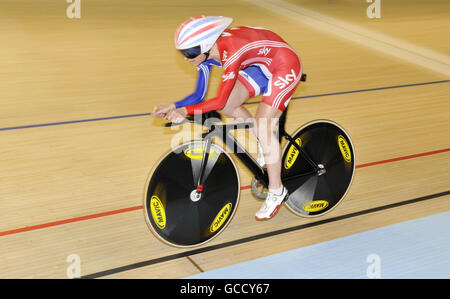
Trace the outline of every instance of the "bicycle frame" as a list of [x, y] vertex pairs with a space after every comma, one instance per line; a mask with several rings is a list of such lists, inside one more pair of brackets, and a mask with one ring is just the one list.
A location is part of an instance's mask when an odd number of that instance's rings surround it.
[[[201, 193], [203, 190], [203, 175], [205, 171], [209, 155], [212, 139], [215, 136], [221, 139], [232, 152], [250, 171], [255, 177], [264, 187], [268, 188], [269, 181], [268, 176], [267, 169], [260, 166], [257, 162], [248, 152], [230, 133], [231, 130], [242, 129], [249, 129], [253, 127], [253, 122], [248, 122], [242, 123], [220, 125], [212, 125], [209, 127], [207, 132], [202, 134], [202, 138], [207, 142], [203, 154], [201, 168], [197, 183], [197, 191]], [[285, 127], [287, 108], [280, 117], [278, 128], [278, 136], [280, 143], [283, 137], [292, 145], [295, 146], [305, 159], [320, 176], [324, 171], [323, 167], [316, 164], [309, 156], [293, 139], [285, 130]]]

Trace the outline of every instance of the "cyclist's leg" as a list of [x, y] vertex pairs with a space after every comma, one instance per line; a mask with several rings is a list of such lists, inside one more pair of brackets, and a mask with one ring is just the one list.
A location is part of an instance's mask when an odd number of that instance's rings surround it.
[[255, 116], [257, 129], [258, 138], [262, 146], [266, 161], [269, 178], [269, 189], [279, 189], [281, 186], [281, 154], [280, 145], [278, 139], [275, 135], [274, 130], [280, 116], [287, 106], [300, 81], [302, 72], [301, 63], [297, 56], [291, 55], [289, 67], [282, 66], [273, 71], [268, 87], [258, 108]]
[[262, 102], [258, 107], [255, 118], [256, 122], [258, 138], [263, 150], [266, 163], [269, 180], [269, 191], [265, 201], [259, 210], [255, 213], [255, 219], [260, 221], [272, 218], [278, 211], [281, 205], [288, 198], [288, 190], [282, 185], [281, 176], [281, 152], [279, 140], [274, 132], [280, 116], [287, 106], [301, 78], [301, 67], [288, 69], [280, 69], [274, 72]]
[[287, 199], [288, 193], [286, 188], [282, 185], [281, 178], [281, 151], [278, 139], [274, 133], [274, 129], [282, 112], [276, 108], [262, 101], [258, 107], [255, 118], [257, 129], [258, 138], [263, 150], [268, 172], [269, 182], [267, 197], [262, 205], [255, 215], [255, 219], [259, 221], [272, 218], [278, 211], [282, 203]]
[[274, 130], [283, 111], [281, 111], [263, 102], [261, 102], [258, 107], [255, 115], [257, 136], [263, 150], [269, 178], [269, 189], [279, 189], [281, 186], [281, 151], [278, 139], [274, 132]]
[[251, 118], [251, 113], [245, 108], [241, 106], [249, 97], [249, 92], [245, 86], [238, 80], [237, 80], [233, 89], [230, 94], [226, 104], [221, 111], [226, 115], [236, 120], [245, 121]]

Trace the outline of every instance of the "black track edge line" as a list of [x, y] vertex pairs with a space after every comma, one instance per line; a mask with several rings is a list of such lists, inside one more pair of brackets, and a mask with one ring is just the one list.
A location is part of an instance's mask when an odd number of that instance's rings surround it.
[[313, 222], [260, 234], [247, 237], [215, 245], [208, 246], [179, 253], [158, 258], [131, 264], [103, 271], [86, 275], [81, 277], [83, 279], [90, 279], [102, 277], [114, 274], [139, 268], [173, 260], [207, 252], [249, 242], [274, 236], [304, 229], [334, 222], [350, 218], [372, 213], [410, 204], [445, 196], [450, 194], [450, 190], [433, 194], [382, 206], [368, 209], [356, 212], [334, 217]]

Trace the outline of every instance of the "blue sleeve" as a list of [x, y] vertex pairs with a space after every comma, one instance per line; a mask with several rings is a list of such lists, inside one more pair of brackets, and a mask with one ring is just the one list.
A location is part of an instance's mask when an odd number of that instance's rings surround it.
[[183, 99], [174, 103], [174, 104], [177, 109], [185, 106], [192, 105], [199, 103], [203, 101], [206, 95], [212, 65], [219, 65], [221, 64], [213, 60], [208, 60], [201, 64], [197, 67], [198, 73], [198, 77], [196, 87], [194, 92]]

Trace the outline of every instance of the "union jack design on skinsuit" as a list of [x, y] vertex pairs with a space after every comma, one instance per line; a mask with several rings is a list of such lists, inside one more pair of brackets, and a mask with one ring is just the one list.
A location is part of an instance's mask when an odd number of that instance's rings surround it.
[[[244, 69], [252, 65], [259, 67], [268, 81], [267, 87], [263, 95], [262, 102], [280, 110], [284, 111], [301, 79], [302, 73], [302, 67], [301, 62], [297, 54], [282, 38], [272, 31], [263, 28], [244, 26], [226, 29], [216, 43], [221, 57], [221, 61], [223, 68], [223, 78], [216, 97], [201, 103], [195, 105], [185, 106], [188, 114], [204, 113], [213, 110], [221, 110], [225, 105], [238, 77], [230, 74], [238, 74], [240, 70]], [[223, 57], [223, 53], [227, 53], [226, 57]]]

